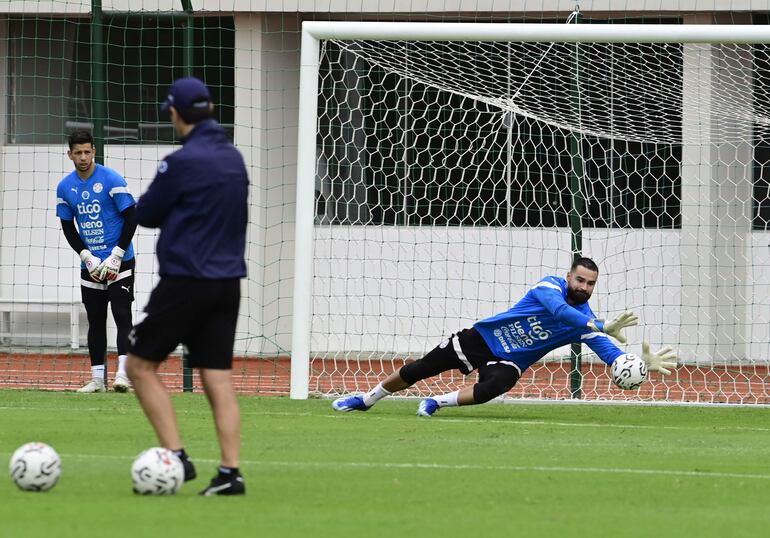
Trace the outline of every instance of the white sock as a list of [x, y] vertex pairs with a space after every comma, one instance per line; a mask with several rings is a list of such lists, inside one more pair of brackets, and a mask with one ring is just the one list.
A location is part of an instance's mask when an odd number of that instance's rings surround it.
[[126, 376], [125, 364], [127, 359], [127, 355], [119, 355], [118, 358], [118, 367], [117, 374]]
[[458, 401], [459, 391], [456, 391], [452, 393], [431, 397], [436, 401], [440, 407], [455, 406], [459, 405]]
[[93, 366], [91, 367], [92, 371], [92, 378], [95, 379], [104, 380], [105, 365], [103, 364], [101, 365]]
[[392, 393], [383, 388], [382, 383], [379, 383], [378, 385], [364, 395], [363, 398], [364, 404], [368, 407], [372, 406], [378, 401], [383, 398], [392, 394]]

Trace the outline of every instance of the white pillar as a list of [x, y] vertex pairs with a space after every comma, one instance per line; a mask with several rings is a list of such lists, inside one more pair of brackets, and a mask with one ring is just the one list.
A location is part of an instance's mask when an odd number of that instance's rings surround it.
[[[682, 213], [681, 247], [682, 285], [679, 353], [683, 360], [702, 362], [739, 360], [745, 357], [745, 342], [746, 299], [743, 292], [747, 274], [747, 242], [751, 224], [750, 203], [752, 172], [751, 122], [731, 114], [725, 115], [725, 104], [749, 110], [752, 105], [751, 78], [752, 64], [748, 46], [715, 46], [699, 44], [684, 44], [683, 88]], [[707, 22], [693, 17], [685, 22]], [[735, 86], [735, 80], [747, 81], [745, 85]]]
[[250, 183], [249, 208], [249, 228], [247, 234], [246, 260], [248, 277], [242, 284], [241, 314], [238, 332], [249, 336], [248, 340], [238, 339], [235, 344], [237, 352], [262, 353], [263, 338], [257, 338], [263, 334], [263, 300], [265, 227], [264, 200], [265, 195], [264, 164], [264, 134], [265, 126], [262, 79], [262, 26], [263, 16], [256, 14], [238, 14], [234, 17], [235, 35], [235, 82], [234, 143], [243, 155], [249, 175]]

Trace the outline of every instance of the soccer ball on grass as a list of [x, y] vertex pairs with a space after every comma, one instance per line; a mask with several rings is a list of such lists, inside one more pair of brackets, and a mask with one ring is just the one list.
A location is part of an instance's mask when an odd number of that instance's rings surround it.
[[54, 487], [58, 481], [61, 474], [61, 459], [55, 450], [50, 446], [41, 442], [30, 442], [19, 447], [11, 456], [9, 468], [11, 478], [20, 489], [26, 491], [47, 491]]
[[648, 374], [646, 363], [638, 356], [634, 354], [625, 354], [616, 358], [611, 367], [611, 376], [614, 384], [624, 390], [633, 390], [638, 388], [646, 381]]
[[184, 481], [184, 468], [180, 459], [169, 449], [158, 447], [154, 447], [144, 451], [137, 456], [132, 465], [131, 471], [134, 493], [145, 495], [171, 495], [177, 492]]

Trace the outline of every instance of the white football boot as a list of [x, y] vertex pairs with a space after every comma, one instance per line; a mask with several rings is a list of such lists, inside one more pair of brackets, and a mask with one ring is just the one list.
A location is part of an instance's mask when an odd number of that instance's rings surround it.
[[105, 385], [103, 379], [95, 378], [81, 388], [76, 391], [79, 393], [89, 393], [106, 392]]
[[115, 392], [124, 393], [128, 391], [130, 387], [130, 382], [128, 378], [125, 374], [118, 373], [114, 379], [112, 387]]

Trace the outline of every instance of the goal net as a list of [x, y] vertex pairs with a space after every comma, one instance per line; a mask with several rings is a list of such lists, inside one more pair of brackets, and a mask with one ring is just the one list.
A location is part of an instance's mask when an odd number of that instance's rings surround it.
[[[488, 23], [304, 23], [299, 12], [251, 13], [225, 3], [190, 13], [188, 1], [102, 2], [102, 14], [89, 11], [98, 3], [74, 0], [63, 2], [13, 2], [0, 18], [0, 110], [0, 388], [76, 389], [90, 379], [86, 316], [80, 301], [78, 258], [65, 240], [55, 213], [55, 186], [73, 167], [66, 155], [66, 136], [75, 129], [93, 130], [104, 163], [124, 175], [133, 194], [139, 198], [153, 178], [158, 161], [180, 145], [158, 105], [173, 79], [191, 73], [204, 79], [212, 90], [218, 119], [244, 155], [251, 180], [247, 270], [236, 340], [236, 389], [245, 393], [328, 397], [367, 389], [406, 361], [419, 358], [451, 334], [510, 307], [545, 275], [565, 275], [576, 252], [597, 260], [601, 272], [591, 307], [605, 319], [631, 308], [641, 316], [641, 326], [628, 331], [629, 351], [639, 354], [642, 339], [678, 350], [681, 366], [666, 379], [656, 375], [638, 391], [618, 391], [591, 350], [557, 349], [528, 371], [507, 398], [742, 403], [768, 403], [767, 368], [770, 355], [770, 259], [769, 26], [644, 24], [498, 24], [489, 15], [471, 17]], [[138, 321], [157, 278], [156, 231], [139, 228], [134, 243], [137, 254], [134, 319]], [[409, 396], [443, 393], [476, 380], [453, 371], [404, 391]], [[174, 389], [201, 387], [197, 379], [183, 375], [179, 349], [163, 370], [164, 380]], [[108, 313], [108, 376], [115, 373], [115, 327]], [[458, 20], [462, 15], [444, 13], [429, 20]]]
[[[365, 390], [409, 359], [417, 359], [454, 332], [509, 308], [545, 275], [564, 275], [577, 252], [598, 261], [600, 278], [590, 305], [600, 317], [610, 318], [629, 308], [640, 314], [641, 325], [628, 331], [628, 351], [640, 354], [643, 338], [655, 348], [671, 344], [680, 356], [680, 367], [670, 376], [655, 375], [636, 392], [613, 388], [606, 366], [585, 348], [575, 357], [569, 347], [555, 350], [526, 372], [506, 398], [640, 400], [679, 402], [770, 403], [767, 380], [770, 353], [770, 286], [768, 138], [770, 64], [766, 45], [770, 33], [759, 28], [617, 25], [439, 25], [306, 23], [303, 59], [299, 170], [297, 280], [295, 300], [294, 366], [300, 374], [307, 360], [307, 393], [330, 396]], [[451, 372], [417, 384], [403, 394], [420, 396], [451, 391], [476, 379]], [[303, 208], [310, 212], [309, 191], [314, 195], [314, 221], [300, 221]], [[296, 395], [303, 397], [302, 376], [296, 375]], [[726, 36], [743, 36], [744, 44], [724, 42]]]
[[[133, 2], [68, 0], [53, 2], [5, 2], [0, 12], [0, 134], [0, 388], [78, 389], [91, 379], [86, 314], [81, 302], [79, 258], [64, 238], [56, 211], [56, 184], [75, 168], [67, 156], [67, 135], [78, 129], [94, 133], [98, 160], [124, 177], [132, 194], [138, 199], [153, 179], [160, 160], [181, 146], [168, 117], [158, 109], [174, 79], [191, 74], [206, 81], [215, 102], [215, 117], [245, 156], [251, 181], [248, 244], [248, 279], [242, 283], [242, 302], [236, 338], [234, 372], [236, 389], [245, 393], [286, 394], [289, 386], [288, 339], [291, 315], [289, 296], [291, 256], [280, 258], [291, 238], [280, 230], [291, 230], [292, 223], [264, 217], [268, 207], [281, 207], [264, 179], [283, 167], [268, 169], [264, 155], [273, 150], [273, 139], [263, 141], [263, 105], [296, 112], [296, 95], [285, 92], [290, 83], [266, 76], [281, 69], [279, 60], [298, 55], [298, 44], [285, 37], [296, 34], [296, 21], [241, 12], [186, 12], [183, 7], [191, 2], [143, 0]], [[139, 227], [133, 241], [136, 254], [133, 319], [139, 321], [157, 279], [156, 231]], [[180, 347], [160, 369], [165, 382], [172, 390], [201, 389], [198, 377], [183, 374]], [[108, 382], [113, 381], [117, 364], [117, 333], [111, 312], [107, 311]], [[271, 135], [285, 127], [296, 141], [296, 126], [272, 126]], [[267, 53], [256, 48], [250, 36], [258, 33]], [[288, 95], [279, 105], [274, 98], [261, 100], [260, 95]], [[276, 65], [258, 63], [263, 54]], [[262, 75], [274, 87], [259, 86]], [[101, 13], [90, 11], [98, 4], [104, 9]]]

